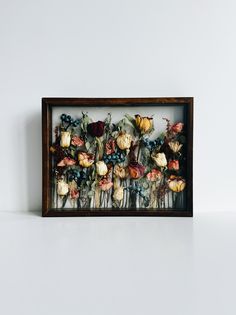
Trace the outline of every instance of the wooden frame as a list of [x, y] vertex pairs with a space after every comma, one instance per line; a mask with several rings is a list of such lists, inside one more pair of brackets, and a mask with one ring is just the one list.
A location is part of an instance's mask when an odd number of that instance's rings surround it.
[[[42, 145], [43, 149], [42, 156], [43, 163], [42, 172], [42, 216], [47, 217], [76, 216], [182, 216], [191, 217], [193, 214], [193, 185], [192, 174], [193, 170], [192, 166], [193, 156], [192, 158], [193, 146], [193, 97], [178, 97], [176, 98], [42, 98]], [[80, 210], [67, 209], [60, 211], [51, 207], [51, 191], [50, 187], [52, 167], [50, 155], [50, 150], [52, 135], [52, 111], [54, 107], [59, 107], [64, 108], [69, 106], [72, 107], [82, 107], [80, 106], [95, 108], [100, 106], [107, 107], [114, 107], [118, 106], [128, 108], [126, 107], [155, 106], [184, 106], [185, 126], [187, 139], [186, 160], [186, 180], [187, 184], [186, 189], [186, 209], [163, 209], [155, 211], [149, 211], [146, 209], [128, 209], [124, 211], [116, 208], [108, 209], [92, 209], [78, 209]]]

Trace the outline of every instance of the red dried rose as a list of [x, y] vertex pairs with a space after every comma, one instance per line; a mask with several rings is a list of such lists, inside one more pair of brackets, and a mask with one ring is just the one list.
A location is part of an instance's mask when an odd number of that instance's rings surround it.
[[168, 169], [171, 170], [179, 170], [179, 161], [177, 160], [172, 160], [168, 162]]
[[101, 121], [99, 121], [92, 123], [88, 124], [87, 129], [88, 132], [91, 136], [96, 137], [101, 137], [104, 133], [104, 131], [105, 123]]

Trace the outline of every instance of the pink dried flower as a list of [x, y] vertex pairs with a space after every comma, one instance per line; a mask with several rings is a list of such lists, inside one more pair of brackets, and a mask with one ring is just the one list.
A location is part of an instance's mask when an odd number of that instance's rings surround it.
[[79, 196], [79, 191], [76, 189], [71, 189], [70, 192], [70, 198], [73, 199], [77, 199]]
[[180, 133], [182, 131], [184, 124], [180, 122], [176, 123], [175, 124], [171, 126], [171, 131], [175, 132], [176, 133]]
[[112, 139], [111, 139], [105, 144], [106, 154], [109, 155], [115, 152], [115, 141]]
[[75, 165], [76, 163], [77, 162], [73, 159], [68, 157], [66, 157], [58, 163], [57, 166], [62, 167]]
[[113, 182], [109, 179], [103, 179], [99, 181], [99, 187], [102, 189], [100, 190], [106, 191], [110, 189], [113, 185]]
[[72, 145], [80, 147], [84, 145], [84, 140], [79, 136], [76, 135], [72, 137], [71, 145], [72, 143]]
[[148, 173], [147, 174], [146, 176], [149, 181], [156, 181], [158, 180], [162, 177], [162, 173], [160, 171], [156, 169], [151, 169], [153, 170]]

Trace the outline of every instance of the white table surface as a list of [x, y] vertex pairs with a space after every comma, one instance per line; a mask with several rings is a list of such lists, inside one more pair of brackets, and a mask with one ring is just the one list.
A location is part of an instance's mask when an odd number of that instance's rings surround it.
[[108, 218], [41, 218], [39, 213], [28, 213], [0, 212], [0, 314], [7, 315], [94, 315], [142, 315], [146, 314], [175, 315], [232, 315], [236, 314], [235, 292], [236, 274], [236, 214], [232, 212], [200, 213], [193, 218]]

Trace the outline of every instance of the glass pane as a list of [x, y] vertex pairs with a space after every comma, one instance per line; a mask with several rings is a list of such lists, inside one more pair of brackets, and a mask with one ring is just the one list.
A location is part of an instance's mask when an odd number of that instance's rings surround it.
[[171, 209], [185, 210], [186, 206], [185, 188], [186, 184], [186, 153], [185, 144], [186, 140], [184, 124], [184, 106], [152, 106], [125, 106], [76, 107], [53, 107], [52, 114], [52, 145], [50, 149], [52, 154], [52, 207], [60, 211], [86, 209], [93, 211], [101, 209], [109, 211], [115, 208], [124, 211], [128, 209], [140, 209], [148, 211]]

